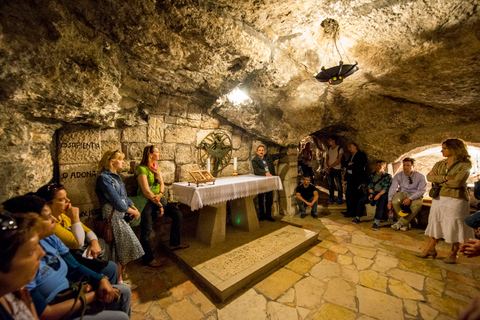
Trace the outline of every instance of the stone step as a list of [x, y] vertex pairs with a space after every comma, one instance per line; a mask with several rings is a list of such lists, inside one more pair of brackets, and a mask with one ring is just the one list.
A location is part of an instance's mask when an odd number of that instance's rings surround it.
[[[295, 257], [304, 253], [306, 248], [316, 241], [319, 233], [289, 225], [249, 242], [230, 251], [219, 255], [206, 261], [196, 265], [189, 265], [187, 259], [183, 260], [192, 275], [220, 302], [224, 302], [230, 297], [247, 287], [257, 282], [272, 271], [277, 269], [288, 262]], [[181, 259], [183, 257], [180, 250], [176, 256]]]

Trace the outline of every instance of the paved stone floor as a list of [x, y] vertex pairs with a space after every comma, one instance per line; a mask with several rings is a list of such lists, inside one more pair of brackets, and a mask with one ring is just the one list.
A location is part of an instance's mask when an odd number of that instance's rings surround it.
[[322, 215], [316, 220], [309, 217], [301, 219], [297, 216], [287, 222], [312, 230], [319, 230], [319, 243], [226, 304], [218, 305], [212, 303], [207, 294], [200, 290], [172, 260], [159, 256], [165, 264], [156, 270], [133, 263], [128, 267], [129, 278], [140, 287], [133, 294], [133, 305], [132, 319], [169, 319], [173, 320], [220, 319], [286, 319], [433, 319], [437, 320], [456, 319], [458, 310], [467, 304], [473, 296], [480, 294], [480, 258], [467, 258], [460, 256], [458, 264], [449, 265], [442, 262], [450, 248], [448, 244], [440, 242], [438, 247], [439, 255], [436, 260], [416, 258], [414, 254], [421, 251], [427, 239], [422, 230], [395, 231], [385, 224], [378, 232], [371, 229], [372, 219], [357, 225], [350, 224], [351, 218], [346, 219], [339, 212]]

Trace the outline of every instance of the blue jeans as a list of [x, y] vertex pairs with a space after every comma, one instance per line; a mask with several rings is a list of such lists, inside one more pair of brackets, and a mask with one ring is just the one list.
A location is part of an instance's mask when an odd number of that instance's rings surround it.
[[[302, 200], [297, 199], [297, 203], [299, 207], [299, 210], [301, 215], [305, 215], [306, 213], [306, 206], [305, 202], [301, 201]], [[316, 216], [317, 215], [317, 211], [318, 199], [313, 205], [311, 210], [311, 214], [312, 216]], [[308, 202], [310, 202], [314, 199], [312, 198], [308, 199], [304, 199]]]
[[335, 189], [335, 184], [337, 185], [338, 191], [338, 200], [336, 201], [342, 201], [343, 199], [343, 187], [341, 181], [341, 176], [342, 170], [340, 169], [335, 169], [331, 168], [328, 176], [329, 188], [329, 197], [331, 202], [335, 201], [334, 193]]
[[[383, 193], [377, 201], [376, 204], [376, 208], [375, 215], [374, 219], [382, 220], [386, 220], [385, 213], [385, 209], [388, 202], [388, 193]], [[358, 204], [357, 213], [357, 217], [361, 217], [364, 216], [364, 213], [365, 205], [371, 202], [368, 199], [368, 198], [370, 194], [367, 192], [361, 198]]]

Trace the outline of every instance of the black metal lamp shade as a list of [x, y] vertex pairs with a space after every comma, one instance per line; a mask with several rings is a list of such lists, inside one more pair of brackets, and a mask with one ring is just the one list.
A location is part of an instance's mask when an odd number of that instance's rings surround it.
[[322, 66], [321, 72], [314, 75], [317, 80], [321, 82], [327, 82], [331, 85], [334, 85], [342, 83], [344, 78], [349, 76], [358, 71], [357, 62], [353, 64], [344, 64], [341, 60], [338, 66], [337, 66], [326, 69]]

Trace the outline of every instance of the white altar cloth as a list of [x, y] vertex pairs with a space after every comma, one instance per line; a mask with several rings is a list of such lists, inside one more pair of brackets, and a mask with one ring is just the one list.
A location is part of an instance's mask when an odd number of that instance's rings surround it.
[[197, 186], [192, 182], [189, 187], [187, 182], [181, 182], [173, 183], [172, 187], [173, 191], [174, 199], [179, 202], [189, 205], [192, 211], [199, 209], [207, 205], [224, 202], [231, 200], [245, 197], [274, 190], [282, 190], [283, 187], [279, 176], [268, 177], [252, 175], [243, 175], [235, 177], [221, 177], [216, 179], [213, 186], [211, 182]]

